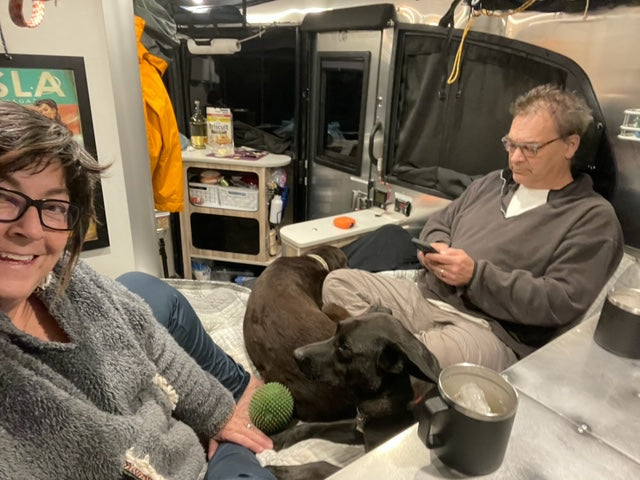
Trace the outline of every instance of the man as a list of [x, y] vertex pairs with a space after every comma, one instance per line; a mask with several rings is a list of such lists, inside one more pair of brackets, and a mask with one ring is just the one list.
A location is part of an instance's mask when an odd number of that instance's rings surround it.
[[417, 255], [424, 268], [418, 283], [376, 275], [358, 270], [338, 270], [328, 274], [323, 287], [323, 302], [343, 305], [351, 315], [358, 315], [375, 306], [387, 308], [436, 355], [442, 366], [465, 361], [501, 370], [545, 343], [580, 319], [616, 268], [623, 254], [623, 240], [620, 226], [612, 206], [593, 190], [590, 177], [583, 174], [572, 176], [571, 162], [592, 117], [584, 100], [553, 85], [543, 85], [535, 88], [515, 100], [511, 112], [514, 116], [510, 131], [501, 139], [509, 156], [509, 168], [492, 172], [472, 183], [461, 196], [428, 220], [419, 237], [439, 252]]

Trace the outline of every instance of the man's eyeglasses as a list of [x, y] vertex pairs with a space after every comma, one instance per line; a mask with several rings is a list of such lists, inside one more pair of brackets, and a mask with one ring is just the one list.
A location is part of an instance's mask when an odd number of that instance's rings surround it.
[[8, 223], [16, 221], [22, 217], [29, 207], [33, 206], [37, 209], [40, 221], [43, 226], [52, 230], [65, 231], [69, 231], [73, 229], [79, 219], [80, 213], [79, 207], [69, 202], [61, 200], [45, 199], [35, 200], [20, 192], [10, 190], [0, 187], [0, 223]]
[[509, 137], [505, 135], [501, 140], [503, 144], [506, 151], [511, 155], [515, 150], [519, 148], [524, 156], [528, 158], [532, 158], [536, 156], [540, 149], [558, 140], [562, 139], [562, 137], [557, 137], [553, 139], [543, 143], [517, 143], [512, 141]]

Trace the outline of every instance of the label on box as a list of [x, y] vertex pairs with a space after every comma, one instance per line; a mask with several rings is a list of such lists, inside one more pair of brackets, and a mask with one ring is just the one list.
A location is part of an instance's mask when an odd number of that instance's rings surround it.
[[218, 185], [210, 185], [199, 183], [189, 182], [189, 200], [192, 205], [203, 207], [211, 207], [231, 210], [250, 211], [258, 211], [258, 202], [259, 190], [239, 187], [226, 187]]
[[226, 156], [234, 154], [233, 127], [231, 110], [227, 108], [222, 108], [206, 107], [207, 117], [208, 147], [215, 156]]

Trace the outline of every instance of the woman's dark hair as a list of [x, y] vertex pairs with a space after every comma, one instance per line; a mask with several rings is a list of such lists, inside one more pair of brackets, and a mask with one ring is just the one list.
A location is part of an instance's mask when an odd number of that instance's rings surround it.
[[79, 220], [71, 232], [63, 255], [60, 261], [61, 267], [56, 290], [60, 294], [68, 284], [73, 268], [79, 257], [86, 233], [92, 221], [96, 221], [93, 205], [95, 187], [101, 173], [109, 166], [102, 166], [81, 146], [72, 138], [72, 134], [65, 126], [46, 117], [34, 110], [12, 102], [0, 101], [0, 179], [5, 179], [15, 172], [22, 171], [40, 172], [53, 164], [60, 164], [63, 169], [66, 184], [71, 202], [78, 206], [80, 210]]

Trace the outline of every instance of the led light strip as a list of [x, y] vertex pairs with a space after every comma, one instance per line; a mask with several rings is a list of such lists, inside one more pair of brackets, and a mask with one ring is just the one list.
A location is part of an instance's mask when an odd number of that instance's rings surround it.
[[44, 2], [49, 0], [32, 0], [32, 9], [30, 18], [26, 20], [23, 15], [23, 0], [9, 0], [9, 13], [12, 20], [15, 24], [21, 27], [26, 27], [33, 28], [38, 26], [43, 21], [45, 10]]

